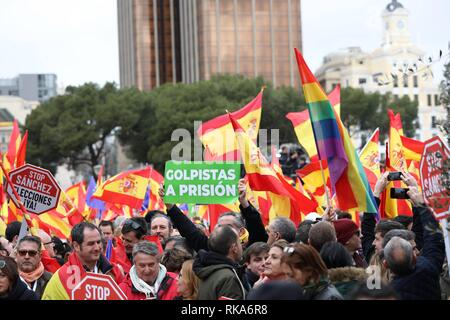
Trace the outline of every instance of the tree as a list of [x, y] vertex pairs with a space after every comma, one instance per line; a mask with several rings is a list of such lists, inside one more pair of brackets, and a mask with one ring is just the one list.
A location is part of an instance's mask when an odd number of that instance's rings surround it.
[[450, 62], [445, 65], [444, 70], [444, 81], [443, 79], [440, 86], [441, 92], [441, 102], [445, 107], [447, 111], [447, 117], [446, 121], [443, 122], [442, 126], [443, 130], [447, 137], [448, 145], [450, 145]]
[[169, 160], [171, 150], [178, 143], [170, 141], [172, 133], [175, 129], [182, 128], [187, 129], [194, 137], [194, 121], [205, 121], [224, 113], [226, 109], [233, 111], [251, 95], [256, 95], [263, 84], [262, 80], [256, 80], [251, 85], [240, 78], [233, 78], [229, 76], [223, 76], [220, 81], [213, 80], [209, 81], [203, 81], [189, 85], [185, 84], [166, 84], [147, 93], [143, 104], [132, 106], [135, 113], [142, 115], [130, 130], [120, 136], [122, 142], [129, 145], [129, 150], [132, 157], [141, 162], [148, 162], [154, 164], [160, 171], [164, 166], [165, 161]]
[[119, 91], [113, 83], [107, 83], [101, 88], [94, 84], [88, 83], [79, 87], [67, 87], [65, 95], [58, 96], [40, 105], [27, 117], [25, 126], [29, 131], [28, 161], [55, 172], [58, 165], [66, 163], [74, 169], [81, 165], [88, 165], [95, 177], [94, 167], [99, 164], [104, 151], [106, 139], [113, 131], [126, 132], [137, 120], [139, 116], [126, 107], [141, 96], [137, 90], [127, 90]]
[[386, 110], [391, 109], [395, 112], [401, 114], [404, 132], [407, 137], [414, 137], [416, 126], [416, 122], [418, 110], [418, 106], [416, 102], [412, 101], [406, 95], [400, 98], [394, 97], [390, 94], [382, 95], [378, 92], [372, 93], [364, 93], [363, 89], [358, 89], [350, 88], [343, 88], [341, 92], [341, 115], [344, 125], [350, 129], [350, 135], [354, 134], [356, 130], [373, 132], [378, 126], [380, 129], [380, 133], [383, 138], [387, 137], [389, 130], [389, 119]]

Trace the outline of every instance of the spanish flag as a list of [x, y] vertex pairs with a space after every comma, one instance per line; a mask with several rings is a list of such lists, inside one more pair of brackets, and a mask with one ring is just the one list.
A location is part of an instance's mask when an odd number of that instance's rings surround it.
[[42, 229], [51, 235], [55, 235], [60, 238], [69, 239], [72, 228], [67, 219], [60, 216], [54, 211], [50, 211], [34, 217], [38, 222], [40, 230]]
[[11, 134], [7, 152], [4, 161], [5, 165], [5, 169], [8, 171], [12, 170], [15, 168], [16, 160], [21, 142], [21, 138], [20, 131], [19, 129], [17, 120], [14, 120], [13, 125], [13, 129]]
[[[403, 145], [401, 137], [403, 136], [403, 131], [401, 118], [400, 114], [396, 114], [390, 109], [388, 109], [388, 115], [390, 120], [389, 141], [388, 143], [389, 149], [386, 155], [386, 170], [391, 172], [400, 171], [407, 171], [407, 164], [405, 158]], [[392, 199], [390, 196], [390, 188], [406, 188], [406, 185], [401, 181], [390, 181], [381, 196], [380, 210], [382, 218], [393, 218], [399, 215], [405, 215], [412, 216], [412, 207], [409, 201], [400, 199]]]
[[360, 160], [363, 166], [369, 182], [371, 189], [373, 190], [381, 174], [380, 170], [379, 151], [379, 128], [377, 128], [361, 151], [359, 155]]
[[[301, 178], [304, 184], [303, 187], [306, 191], [312, 195], [320, 205], [325, 206], [327, 205], [326, 196], [326, 191], [319, 161], [315, 161], [308, 164], [301, 169], [296, 171], [297, 175]], [[326, 185], [329, 190], [331, 190], [331, 186], [329, 176], [329, 172], [326, 160], [322, 160], [322, 168], [324, 172], [324, 176], [326, 181]]]
[[[215, 161], [224, 160], [231, 161], [239, 159], [239, 150], [231, 123], [227, 114], [215, 118], [201, 125], [197, 132], [199, 138], [203, 144], [206, 150], [205, 156], [205, 160], [210, 161], [214, 160]], [[259, 130], [261, 117], [263, 89], [254, 99], [243, 108], [232, 113], [232, 115], [254, 142], [256, 142]]]
[[244, 130], [234, 118], [231, 114], [229, 116], [236, 136], [243, 161], [249, 184], [252, 190], [257, 191], [266, 191], [271, 192], [272, 205], [275, 206], [277, 202], [283, 204], [280, 209], [276, 211], [278, 216], [282, 216], [289, 217], [294, 223], [298, 224], [301, 220], [301, 211], [308, 213], [317, 209], [315, 203], [291, 186], [285, 180], [281, 175], [276, 173], [272, 166], [265, 158], [255, 144]]
[[112, 203], [125, 205], [138, 210], [141, 208], [150, 179], [151, 167], [139, 170], [133, 170], [121, 173], [105, 181], [95, 192], [92, 196], [93, 198]]
[[305, 110], [301, 112], [294, 112], [286, 114], [286, 118], [291, 121], [298, 140], [303, 147], [306, 151], [312, 162], [314, 161], [318, 161], [318, 156], [310, 119], [308, 110]]
[[164, 178], [156, 169], [152, 168], [150, 178], [150, 184], [149, 186], [150, 190], [150, 194], [148, 210], [165, 210], [165, 206], [163, 200], [159, 195], [159, 191], [160, 185], [164, 182]]
[[15, 167], [18, 168], [22, 166], [26, 163], [26, 153], [28, 137], [28, 131], [27, 129], [20, 143], [16, 158], [16, 163]]
[[421, 188], [420, 169], [420, 163], [424, 149], [425, 143], [420, 141], [405, 137], [406, 136], [401, 136], [404, 157], [407, 165], [408, 171], [411, 175], [415, 178]]
[[68, 188], [65, 192], [68, 198], [70, 199], [77, 209], [83, 216], [83, 217], [88, 218], [90, 213], [89, 207], [87, 206], [86, 205], [86, 190], [85, 185], [82, 181]]

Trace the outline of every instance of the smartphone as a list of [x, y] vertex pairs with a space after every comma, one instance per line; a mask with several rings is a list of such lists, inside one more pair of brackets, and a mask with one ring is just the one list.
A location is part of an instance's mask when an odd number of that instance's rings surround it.
[[390, 197], [393, 199], [409, 199], [409, 197], [407, 193], [409, 190], [409, 188], [391, 188], [390, 191]]
[[402, 173], [400, 172], [390, 172], [388, 175], [387, 180], [390, 181], [394, 181], [401, 180]]

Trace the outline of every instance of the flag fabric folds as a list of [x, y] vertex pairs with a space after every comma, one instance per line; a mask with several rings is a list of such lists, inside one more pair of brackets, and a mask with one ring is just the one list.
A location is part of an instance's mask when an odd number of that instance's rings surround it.
[[381, 174], [380, 170], [379, 141], [379, 128], [377, 128], [369, 139], [366, 144], [361, 151], [359, 155], [360, 160], [363, 166], [367, 176], [370, 186], [373, 191], [376, 184]]
[[[197, 131], [198, 137], [203, 144], [206, 150], [205, 155], [205, 160], [209, 161], [214, 160], [224, 160], [231, 161], [239, 159], [239, 152], [232, 125], [227, 114], [225, 114], [202, 124]], [[256, 141], [259, 130], [261, 116], [263, 89], [250, 103], [249, 103], [243, 108], [232, 113], [232, 115], [245, 130], [252, 140]]]
[[354, 210], [377, 213], [378, 212], [375, 200], [364, 170], [349, 135], [340, 118], [332, 107], [331, 101], [335, 104], [340, 104], [340, 91], [339, 86], [330, 96], [330, 100], [326, 95], [307, 65], [299, 51], [295, 49], [298, 65], [304, 93], [310, 116], [319, 156], [320, 160], [327, 160], [331, 183], [332, 191], [336, 195], [336, 199], [341, 210]]
[[[301, 212], [308, 213], [317, 209], [316, 203], [312, 201], [289, 184], [281, 175], [276, 173], [273, 167], [265, 158], [261, 152], [232, 115], [229, 115], [235, 132], [245, 169], [247, 178], [251, 189], [255, 191], [267, 191], [272, 193], [271, 198], [272, 202], [272, 206], [275, 206], [274, 200], [282, 200], [284, 204], [282, 210], [276, 211], [278, 216], [282, 216], [289, 217], [294, 223], [298, 224], [301, 220]], [[283, 197], [283, 199], [278, 198]]]
[[141, 208], [150, 179], [151, 169], [149, 166], [144, 169], [127, 171], [119, 174], [105, 181], [94, 193], [91, 198], [100, 200], [112, 203], [125, 205], [138, 210]]
[[327, 96], [310, 70], [299, 51], [295, 49], [298, 66], [304, 93], [309, 112], [319, 158], [322, 160], [327, 160], [330, 173], [331, 186], [333, 194], [336, 192], [336, 184], [346, 168], [348, 161], [344, 148], [337, 123], [335, 113]]
[[301, 112], [295, 112], [289, 113], [285, 116], [292, 122], [298, 141], [303, 147], [306, 151], [312, 162], [318, 160], [318, 156], [311, 123], [309, 116], [309, 110], [305, 110]]

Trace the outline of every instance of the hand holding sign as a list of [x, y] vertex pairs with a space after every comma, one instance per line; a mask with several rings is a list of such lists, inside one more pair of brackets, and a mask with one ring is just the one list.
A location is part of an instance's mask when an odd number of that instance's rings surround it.
[[[165, 193], [163, 184], [160, 184], [159, 190], [158, 192], [160, 197], [164, 200], [164, 198]], [[165, 207], [166, 205], [167, 210], [169, 210], [175, 205], [167, 203], [164, 201]]]
[[245, 179], [240, 179], [239, 182], [238, 186], [239, 194], [239, 201], [243, 208], [247, 208], [249, 207], [249, 203], [247, 199], [247, 192], [246, 194], [247, 187]]

